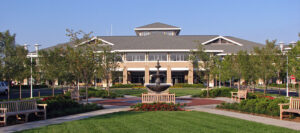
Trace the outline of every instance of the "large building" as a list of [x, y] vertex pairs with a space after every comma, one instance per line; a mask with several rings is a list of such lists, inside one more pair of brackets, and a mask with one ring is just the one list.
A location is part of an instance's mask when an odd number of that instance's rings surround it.
[[[154, 74], [156, 62], [159, 59], [161, 66], [160, 73], [167, 75], [162, 80], [163, 82], [172, 84], [183, 83], [193, 84], [195, 78], [194, 73], [194, 69], [191, 63], [188, 59], [189, 53], [192, 50], [196, 49], [199, 44], [203, 44], [205, 51], [214, 55], [223, 56], [227, 54], [234, 54], [241, 50], [251, 52], [254, 47], [262, 47], [263, 45], [258, 43], [234, 37], [230, 36], [208, 35], [180, 35], [181, 28], [161, 23], [155, 23], [139, 27], [134, 29], [136, 36], [101, 36], [95, 37], [90, 41], [99, 40], [105, 44], [111, 45], [113, 51], [118, 51], [122, 57], [123, 62], [120, 65], [118, 72], [121, 76], [113, 81], [125, 84], [133, 83], [136, 84], [145, 84], [154, 82], [154, 78], [150, 74]], [[70, 44], [62, 44], [57, 46], [64, 46]], [[213, 85], [213, 80], [211, 85]]]

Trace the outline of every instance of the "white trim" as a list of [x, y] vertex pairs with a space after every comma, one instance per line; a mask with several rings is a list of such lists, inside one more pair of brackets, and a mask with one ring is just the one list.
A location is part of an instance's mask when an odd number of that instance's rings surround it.
[[[127, 50], [112, 50], [115, 52], [190, 52], [192, 50], [192, 51], [196, 51], [197, 49], [156, 49], [150, 50], [152, 49], [148, 50], [150, 49], [129, 49]], [[225, 51], [223, 50], [204, 50], [204, 52], [218, 52], [216, 53], [220, 52], [221, 53]]]
[[123, 71], [125, 69], [123, 68], [116, 68], [115, 71]]
[[145, 71], [145, 68], [128, 68], [127, 71]]
[[[158, 69], [156, 68], [149, 68], [149, 71], [156, 71]], [[167, 68], [161, 68], [158, 70], [163, 71], [167, 71]]]
[[126, 50], [114, 50], [112, 51], [121, 52], [188, 52], [191, 50], [189, 49], [152, 49], [154, 50], [146, 49], [130, 49]]
[[[79, 45], [82, 45], [88, 42], [92, 41], [96, 39], [100, 40], [100, 41], [110, 45], [114, 45], [114, 44], [103, 39], [97, 37], [93, 37], [89, 40], [87, 40], [80, 43]], [[77, 46], [78, 46], [78, 45], [77, 44]]]
[[171, 71], [188, 71], [190, 69], [188, 68], [171, 68]]
[[204, 52], [220, 52], [221, 53], [225, 51], [223, 50], [204, 50]]
[[219, 37], [216, 37], [212, 39], [202, 43], [204, 45], [205, 45], [215, 40], [219, 39], [223, 39], [235, 44], [240, 45], [238, 46], [243, 46], [243, 44], [237, 42], [230, 39], [226, 38], [222, 36], [217, 36]]
[[134, 30], [181, 30], [181, 28], [177, 28], [173, 27], [175, 28], [134, 28]]

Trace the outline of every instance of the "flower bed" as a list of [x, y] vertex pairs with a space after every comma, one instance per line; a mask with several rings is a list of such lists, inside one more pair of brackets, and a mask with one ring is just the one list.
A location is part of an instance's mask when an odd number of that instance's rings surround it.
[[171, 103], [139, 103], [130, 107], [135, 111], [184, 111], [184, 108], [182, 108], [186, 105], [175, 104]]

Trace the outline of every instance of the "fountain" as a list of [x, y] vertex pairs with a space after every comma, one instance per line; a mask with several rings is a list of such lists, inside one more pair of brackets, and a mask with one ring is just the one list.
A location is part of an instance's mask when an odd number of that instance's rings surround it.
[[155, 77], [155, 82], [154, 84], [152, 83], [144, 85], [148, 88], [148, 93], [146, 94], [142, 94], [142, 103], [153, 103], [158, 102], [171, 103], [175, 103], [175, 94], [171, 94], [167, 91], [166, 90], [172, 85], [170, 84], [165, 84], [161, 83], [160, 79], [162, 76], [166, 76], [163, 74], [159, 74], [159, 68], [161, 67], [159, 61], [158, 59], [156, 67], [158, 69], [157, 70], [156, 74], [151, 75]]

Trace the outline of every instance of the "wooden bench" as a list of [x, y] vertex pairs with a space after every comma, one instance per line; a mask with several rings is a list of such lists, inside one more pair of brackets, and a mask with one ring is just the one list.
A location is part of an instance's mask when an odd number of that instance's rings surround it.
[[[283, 103], [279, 104], [280, 108], [280, 120], [282, 120], [283, 116], [283, 112], [296, 113], [300, 114], [300, 98], [294, 98], [290, 97], [290, 102], [288, 103]], [[288, 109], [284, 109], [283, 106], [289, 106], [289, 107]]]
[[247, 99], [247, 95], [248, 91], [246, 90], [240, 90], [237, 92], [231, 92], [231, 100], [234, 100], [240, 102], [241, 99], [244, 98], [242, 99]]
[[[5, 126], [7, 123], [7, 119], [10, 115], [11, 116], [25, 115], [25, 122], [29, 121], [28, 120], [28, 115], [31, 113], [35, 113], [35, 115], [40, 116], [42, 116], [45, 120], [46, 118], [46, 108], [47, 104], [37, 104], [36, 100], [23, 100], [19, 101], [12, 101], [0, 102], [0, 118], [3, 118], [2, 122], [0, 119], [0, 123], [4, 124]], [[39, 112], [43, 112], [43, 115], [38, 115]], [[44, 108], [40, 109], [38, 108], [39, 106]]]
[[166, 103], [175, 103], [173, 104], [177, 103], [174, 101], [176, 100], [175, 98], [175, 94], [171, 94], [167, 93], [159, 94], [152, 93], [144, 94], [143, 92], [142, 97], [142, 103], [152, 103], [156, 102], [157, 104], [157, 102]]

